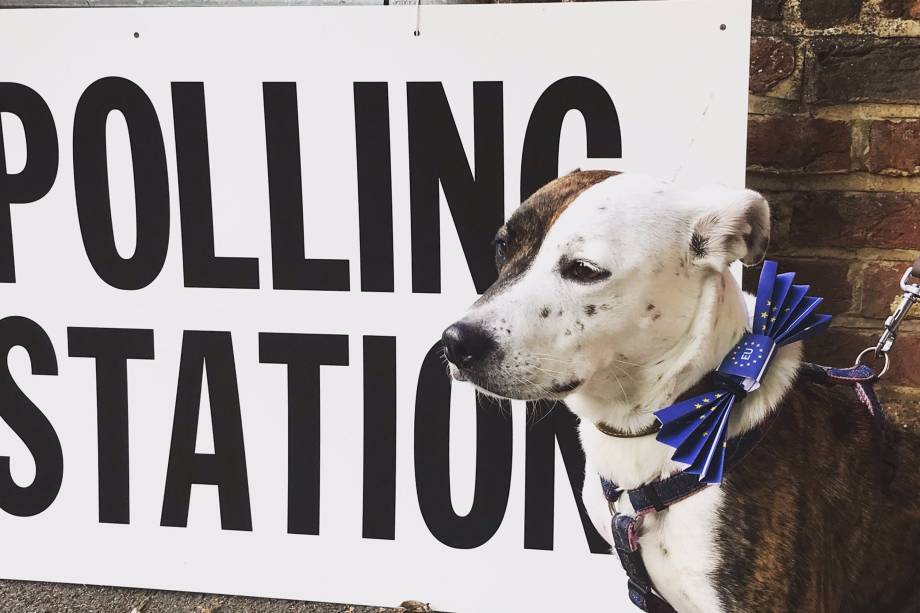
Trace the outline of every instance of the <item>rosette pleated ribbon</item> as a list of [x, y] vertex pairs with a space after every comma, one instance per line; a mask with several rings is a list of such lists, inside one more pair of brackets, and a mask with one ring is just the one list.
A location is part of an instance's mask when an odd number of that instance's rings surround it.
[[745, 333], [716, 369], [712, 391], [677, 403], [654, 412], [661, 425], [657, 440], [676, 449], [671, 459], [688, 465], [684, 472], [698, 475], [702, 483], [721, 484], [726, 457], [728, 424], [734, 405], [758, 387], [779, 347], [817, 335], [829, 326], [831, 316], [815, 312], [823, 299], [807, 295], [810, 286], [794, 284], [794, 272], [777, 274], [777, 263], [765, 260], [758, 285], [751, 332]]

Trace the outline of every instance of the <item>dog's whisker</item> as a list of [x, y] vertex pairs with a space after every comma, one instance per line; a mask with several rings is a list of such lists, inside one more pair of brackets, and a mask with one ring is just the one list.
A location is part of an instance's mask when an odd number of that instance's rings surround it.
[[541, 372], [553, 374], [563, 375], [568, 374], [563, 372], [544, 368], [538, 366], [534, 366], [535, 369]]
[[630, 379], [630, 380], [635, 381], [635, 380], [632, 375], [628, 372], [628, 370], [622, 367], [615, 364], [610, 364], [615, 368], [616, 368]]
[[528, 353], [529, 356], [539, 359], [546, 360], [555, 360], [561, 362], [573, 362], [577, 361], [583, 364], [584, 360], [574, 360], [570, 358], [561, 358], [558, 356], [547, 353]]
[[627, 393], [619, 378], [614, 371], [611, 371], [617, 383], [620, 388], [627, 403], [631, 403], [631, 402]]
[[534, 427], [538, 424], [544, 419], [551, 414], [558, 404], [558, 400], [554, 400], [553, 403], [545, 413], [532, 424], [532, 427]]

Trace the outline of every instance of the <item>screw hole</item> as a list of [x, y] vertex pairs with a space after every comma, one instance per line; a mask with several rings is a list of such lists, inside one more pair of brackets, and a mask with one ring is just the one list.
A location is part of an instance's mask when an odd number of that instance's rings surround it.
[[417, 37], [420, 36], [420, 31], [416, 29], [416, 30], [413, 31], [413, 35]]
[[134, 32], [133, 34], [134, 38], [138, 39], [140, 35], [139, 32]]
[[726, 24], [722, 23], [724, 24], [720, 24], [720, 30], [724, 31], [724, 30], [728, 29], [727, 28]]

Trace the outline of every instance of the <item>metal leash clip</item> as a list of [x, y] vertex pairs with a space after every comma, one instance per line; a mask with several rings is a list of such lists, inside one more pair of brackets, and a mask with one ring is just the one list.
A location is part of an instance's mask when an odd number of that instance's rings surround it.
[[[885, 322], [883, 331], [876, 346], [867, 348], [856, 357], [855, 365], [860, 365], [863, 359], [869, 352], [873, 352], [876, 359], [884, 359], [883, 369], [878, 374], [879, 379], [888, 372], [890, 364], [889, 352], [896, 341], [899, 326], [915, 303], [920, 301], [920, 256], [911, 267], [906, 270], [900, 281], [900, 287], [904, 293], [898, 306]], [[918, 280], [918, 282], [910, 282], [911, 278]]]

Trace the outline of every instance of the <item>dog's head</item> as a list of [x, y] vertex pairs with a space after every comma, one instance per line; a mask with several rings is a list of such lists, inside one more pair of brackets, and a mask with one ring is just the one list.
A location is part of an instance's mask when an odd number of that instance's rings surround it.
[[492, 394], [515, 399], [560, 399], [618, 371], [658, 363], [684, 339], [691, 327], [706, 279], [723, 274], [733, 260], [754, 264], [764, 257], [769, 235], [769, 211], [764, 198], [749, 190], [716, 187], [682, 190], [644, 176], [600, 171], [577, 171], [549, 183], [526, 200], [497, 232], [494, 243], [498, 279], [462, 318], [444, 331], [443, 340], [453, 376]]

